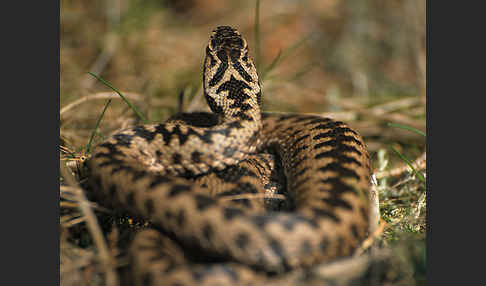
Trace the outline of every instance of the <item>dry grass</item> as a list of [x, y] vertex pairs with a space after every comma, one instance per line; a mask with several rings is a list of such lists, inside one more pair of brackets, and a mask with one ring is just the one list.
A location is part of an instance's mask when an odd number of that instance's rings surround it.
[[[310, 0], [304, 1], [288, 1], [260, 0], [259, 38], [260, 46], [260, 69], [266, 71], [278, 59], [263, 80], [264, 109], [270, 111], [316, 113], [347, 122], [362, 134], [369, 148], [377, 182], [377, 195], [382, 222], [360, 251], [371, 254], [374, 250], [394, 250], [386, 254], [401, 260], [400, 267], [388, 270], [397, 274], [404, 263], [411, 268], [409, 280], [417, 284], [425, 284], [426, 187], [417, 175], [392, 149], [397, 151], [413, 163], [413, 167], [425, 177], [426, 141], [424, 135], [388, 125], [394, 123], [425, 131], [425, 4], [420, 1], [383, 1], [351, 2]], [[94, 128], [107, 100], [112, 100], [94, 137], [95, 144], [114, 130], [141, 123], [137, 116], [116, 94], [89, 75], [88, 71], [100, 75], [123, 93], [150, 122], [163, 121], [178, 109], [179, 93], [184, 95], [183, 109], [191, 111], [205, 108], [201, 90], [202, 63], [208, 35], [215, 26], [226, 24], [236, 26], [248, 40], [252, 54], [256, 58], [254, 1], [199, 0], [144, 2], [137, 0], [115, 0], [61, 1], [61, 88], [60, 133], [61, 159], [74, 171], [85, 157], [87, 146]], [[128, 233], [144, 224], [127, 217], [113, 219], [109, 212], [80, 196], [77, 178], [71, 181], [63, 170], [61, 197], [61, 272], [64, 285], [117, 283], [113, 270], [126, 264], [118, 249], [127, 239]], [[104, 236], [105, 246], [99, 239]]]

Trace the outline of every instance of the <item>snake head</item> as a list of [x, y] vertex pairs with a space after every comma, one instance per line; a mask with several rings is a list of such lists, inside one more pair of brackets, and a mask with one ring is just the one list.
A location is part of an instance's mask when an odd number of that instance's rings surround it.
[[227, 61], [228, 57], [234, 61], [239, 60], [242, 53], [247, 52], [248, 49], [246, 41], [237, 30], [231, 27], [227, 26], [220, 26], [215, 29], [212, 34], [208, 46], [209, 50], [213, 52], [216, 56], [216, 57], [222, 61]]
[[[247, 42], [236, 29], [228, 26], [220, 26], [213, 31], [206, 49], [206, 58], [204, 64], [203, 80], [205, 97], [212, 111], [219, 114], [229, 112], [234, 113], [234, 110], [230, 110], [231, 106], [236, 106], [229, 101], [227, 95], [238, 96], [238, 98], [229, 98], [240, 102], [244, 101], [253, 106], [254, 104], [259, 105], [261, 92], [258, 77], [255, 66], [248, 54], [248, 46]], [[242, 97], [248, 97], [246, 100]]]

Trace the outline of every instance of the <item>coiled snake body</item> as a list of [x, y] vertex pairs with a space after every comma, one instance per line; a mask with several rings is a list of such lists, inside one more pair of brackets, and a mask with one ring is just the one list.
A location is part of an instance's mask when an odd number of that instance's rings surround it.
[[[132, 243], [130, 253], [134, 284], [188, 285], [251, 284], [269, 274], [281, 273], [294, 268], [305, 267], [352, 254], [366, 236], [368, 227], [368, 195], [370, 172], [369, 157], [361, 137], [343, 123], [314, 115], [265, 113], [260, 112], [261, 92], [256, 68], [248, 55], [247, 43], [235, 29], [224, 26], [214, 29], [206, 50], [203, 78], [205, 97], [213, 113], [191, 113], [181, 114], [162, 124], [138, 126], [118, 133], [96, 147], [87, 164], [90, 174], [89, 184], [95, 190], [101, 202], [111, 207], [125, 209], [152, 222], [158, 230], [144, 230], [137, 234]], [[281, 165], [286, 177], [284, 186], [292, 204], [287, 211], [264, 211], [265, 206], [257, 200], [226, 201], [221, 199], [226, 195], [263, 193], [268, 188], [273, 166], [277, 163]], [[192, 262], [194, 258], [185, 249], [197, 250], [209, 263]], [[218, 188], [215, 195], [208, 194]], [[267, 154], [258, 154], [266, 150]]]

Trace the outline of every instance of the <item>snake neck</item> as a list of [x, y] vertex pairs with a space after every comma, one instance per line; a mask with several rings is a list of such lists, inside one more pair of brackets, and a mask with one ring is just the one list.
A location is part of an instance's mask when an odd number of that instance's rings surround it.
[[204, 94], [207, 102], [211, 110], [220, 116], [222, 122], [240, 121], [244, 124], [253, 128], [261, 129], [261, 89], [255, 66], [248, 54], [248, 46], [246, 41], [237, 30], [227, 26], [216, 27], [212, 34], [206, 49], [206, 56], [204, 64], [203, 79]]

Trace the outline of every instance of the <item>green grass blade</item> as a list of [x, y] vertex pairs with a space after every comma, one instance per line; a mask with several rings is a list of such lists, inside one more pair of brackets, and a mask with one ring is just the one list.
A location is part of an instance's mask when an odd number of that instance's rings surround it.
[[132, 104], [116, 89], [109, 83], [103, 79], [94, 74], [90, 72], [87, 72], [91, 75], [104, 84], [110, 88], [118, 94], [137, 115], [146, 125], [148, 123], [146, 119], [143, 116], [136, 108], [133, 104]]
[[276, 66], [280, 59], [282, 54], [282, 50], [280, 50], [276, 57], [274, 59], [271, 63], [265, 70], [262, 74], [262, 79], [265, 78], [265, 77], [268, 73], [270, 71]]
[[310, 34], [295, 43], [291, 46], [284, 50], [283, 52], [279, 52], [279, 53], [269, 66], [263, 70], [262, 77], [263, 79], [268, 74], [283, 61], [289, 56], [298, 48], [310, 38]]
[[255, 15], [254, 32], [255, 52], [255, 63], [258, 75], [259, 73], [260, 75], [260, 65], [261, 67], [260, 58], [260, 27], [259, 23], [260, 11], [259, 12], [260, 6], [260, 1], [256, 0]]
[[409, 161], [406, 157], [393, 147], [391, 147], [394, 152], [404, 161], [407, 163], [416, 175], [419, 180], [425, 185], [426, 184], [425, 179], [422, 175], [422, 174], [417, 171], [413, 166], [413, 165], [410, 160]]
[[313, 62], [305, 66], [290, 77], [289, 76], [288, 81], [293, 81], [297, 80], [301, 77], [308, 73], [310, 71], [317, 66], [318, 66], [318, 63]]
[[108, 99], [107, 103], [106, 103], [104, 108], [96, 123], [94, 130], [93, 130], [89, 141], [86, 150], [86, 155], [88, 155], [91, 149], [92, 143], [98, 128], [101, 121], [104, 115], [106, 110], [111, 102], [112, 99]]
[[392, 127], [396, 127], [410, 131], [414, 132], [425, 137], [426, 137], [426, 134], [422, 131], [412, 127], [400, 124], [394, 123], [388, 123], [387, 125]]

